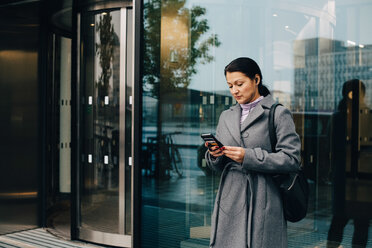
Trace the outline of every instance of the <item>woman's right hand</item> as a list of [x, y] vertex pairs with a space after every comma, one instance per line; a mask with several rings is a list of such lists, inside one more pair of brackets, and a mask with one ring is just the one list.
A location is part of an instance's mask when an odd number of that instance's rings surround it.
[[210, 154], [214, 157], [219, 157], [224, 155], [223, 152], [224, 147], [220, 148], [221, 147], [215, 146], [209, 147], [208, 142], [205, 142], [205, 145], [208, 149]]

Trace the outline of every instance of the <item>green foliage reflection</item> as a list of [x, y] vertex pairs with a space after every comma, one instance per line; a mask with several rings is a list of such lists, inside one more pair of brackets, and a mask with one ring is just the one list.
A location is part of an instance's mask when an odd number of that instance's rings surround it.
[[96, 52], [99, 57], [99, 63], [101, 67], [102, 71], [98, 80], [96, 84], [98, 88], [98, 94], [101, 100], [105, 96], [107, 96], [109, 92], [109, 81], [112, 75], [112, 71], [111, 64], [113, 59], [114, 47], [114, 41], [115, 35], [114, 28], [112, 24], [112, 17], [110, 13], [106, 13], [108, 14], [100, 15], [96, 30], [99, 34], [100, 43], [96, 43]]
[[[174, 93], [180, 94], [189, 86], [192, 75], [197, 72], [196, 65], [199, 63], [208, 63], [212, 61], [213, 57], [210, 53], [210, 47], [219, 47], [220, 43], [217, 34], [211, 34], [206, 37], [207, 33], [210, 28], [207, 20], [202, 17], [206, 14], [206, 9], [199, 6], [194, 6], [190, 9], [185, 7], [186, 0], [153, 0], [145, 3], [144, 8], [144, 74], [145, 92], [147, 92], [153, 97], [158, 99], [165, 94]], [[182, 23], [187, 26], [187, 34], [182, 28]], [[171, 37], [173, 32], [176, 37]], [[187, 44], [182, 46], [183, 42]], [[167, 41], [167, 36], [170, 37]]]

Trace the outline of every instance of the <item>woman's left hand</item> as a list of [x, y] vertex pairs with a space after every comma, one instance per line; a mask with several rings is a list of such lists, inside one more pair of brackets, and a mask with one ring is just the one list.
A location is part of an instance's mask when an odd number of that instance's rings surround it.
[[245, 151], [242, 147], [229, 146], [225, 146], [225, 149], [223, 150], [223, 154], [226, 156], [239, 163], [242, 163], [244, 159]]

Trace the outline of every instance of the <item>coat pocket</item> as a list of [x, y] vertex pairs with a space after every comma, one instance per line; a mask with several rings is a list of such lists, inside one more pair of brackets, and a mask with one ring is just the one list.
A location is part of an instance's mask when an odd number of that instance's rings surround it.
[[230, 171], [226, 176], [225, 182], [220, 190], [221, 190], [220, 210], [226, 215], [231, 216], [235, 216], [239, 214], [246, 206], [248, 200], [247, 197], [246, 186], [248, 182], [245, 175], [240, 172], [236, 171]]

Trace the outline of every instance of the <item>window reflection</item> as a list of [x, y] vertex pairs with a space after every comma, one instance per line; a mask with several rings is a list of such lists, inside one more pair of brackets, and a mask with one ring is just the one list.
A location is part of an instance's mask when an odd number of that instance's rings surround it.
[[[334, 212], [335, 188], [344, 187], [345, 200], [355, 195], [354, 204], [372, 203], [371, 188], [372, 135], [368, 127], [371, 123], [372, 89], [372, 36], [367, 26], [372, 20], [368, 14], [372, 9], [372, 4], [352, 1], [318, 0], [311, 3], [281, 0], [270, 4], [253, 1], [221, 1], [217, 2], [171, 0], [167, 1], [144, 1], [144, 44], [143, 151], [144, 223], [149, 223], [155, 219], [157, 229], [148, 230], [144, 224], [143, 247], [150, 247], [150, 241], [165, 247], [187, 247], [195, 244], [208, 248], [210, 219], [219, 178], [207, 168], [202, 155], [205, 149], [199, 136], [201, 132], [214, 132], [220, 112], [234, 104], [228, 91], [223, 74], [223, 67], [235, 57], [248, 56], [258, 61], [263, 71], [263, 83], [268, 85], [274, 97], [292, 111], [298, 133], [302, 142], [302, 159], [311, 187], [310, 209], [307, 218], [299, 223], [289, 224], [289, 246], [300, 247], [307, 245], [325, 247]], [[355, 78], [366, 86], [363, 100], [360, 87], [353, 90], [355, 99], [351, 104], [344, 124], [337, 120], [338, 105], [343, 97], [342, 90], [344, 83]], [[179, 176], [172, 168], [162, 154], [169, 153], [169, 134], [172, 138], [172, 146], [177, 147], [182, 161], [183, 175]], [[343, 187], [335, 183], [337, 155], [335, 144], [343, 144], [345, 160], [345, 178]], [[353, 222], [349, 221], [344, 229], [342, 243], [345, 247], [351, 246], [353, 235]], [[347, 125], [347, 134], [343, 143], [333, 140], [340, 125]], [[205, 28], [197, 30], [200, 25]], [[177, 230], [179, 235], [173, 234]]]
[[[362, 119], [366, 115], [370, 115], [370, 111], [364, 101], [366, 88], [364, 83], [357, 79], [352, 79], [344, 83], [342, 89], [342, 98], [338, 104], [338, 108], [334, 115], [332, 143], [334, 157], [332, 167], [333, 218], [329, 230], [327, 247], [338, 247], [343, 239], [343, 233], [345, 227], [351, 219], [354, 226], [354, 231], [352, 235], [352, 244], [362, 247], [366, 247], [368, 239], [369, 222], [372, 217], [368, 210], [372, 205], [370, 201], [370, 188], [372, 185], [371, 181], [361, 178], [363, 172], [359, 166], [365, 166], [368, 168], [371, 162], [363, 159], [371, 150], [369, 145], [363, 142], [365, 133], [360, 132], [361, 127], [367, 124]], [[357, 134], [357, 138], [353, 137]]]
[[81, 168], [82, 173], [81, 218], [80, 223], [82, 228], [99, 231], [122, 234], [124, 225], [120, 213], [119, 193], [120, 189], [119, 184], [119, 116], [119, 92], [120, 84], [119, 80], [120, 66], [120, 11], [97, 13], [85, 13], [82, 17], [81, 64], [82, 72], [80, 76], [83, 100], [81, 104], [83, 125], [81, 127], [82, 139]]

